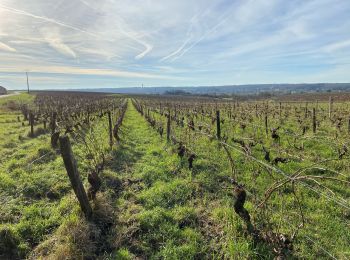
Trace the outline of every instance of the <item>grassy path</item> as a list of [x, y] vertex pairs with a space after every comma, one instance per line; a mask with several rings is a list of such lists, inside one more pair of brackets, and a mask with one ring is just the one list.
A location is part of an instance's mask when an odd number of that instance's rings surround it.
[[149, 259], [191, 259], [200, 255], [203, 241], [200, 231], [196, 229], [197, 216], [195, 207], [191, 204], [192, 188], [186, 177], [186, 170], [181, 169], [179, 160], [176, 154], [166, 149], [166, 144], [141, 116], [130, 103], [123, 123], [121, 140], [123, 140], [114, 157], [114, 164], [110, 167], [118, 173], [124, 184], [125, 188], [117, 200], [118, 216], [118, 223], [116, 229], [117, 236], [115, 240], [117, 250], [114, 256], [118, 259], [131, 259], [138, 256]]
[[[244, 228], [240, 219], [235, 215], [232, 205], [232, 197], [227, 196], [225, 191], [219, 191], [216, 186], [217, 172], [205, 157], [197, 160], [192, 171], [188, 169], [187, 157], [182, 160], [177, 156], [177, 147], [167, 144], [165, 138], [161, 138], [157, 133], [136, 110], [130, 102], [124, 120], [122, 128], [121, 144], [115, 152], [110, 168], [111, 174], [117, 174], [123, 184], [123, 189], [116, 200], [117, 216], [117, 222], [112, 237], [116, 250], [113, 254], [112, 259], [246, 259], [261, 254], [267, 257], [271, 256], [264, 245], [254, 245], [252, 239], [244, 234]], [[211, 153], [208, 158], [216, 158], [215, 153]]]

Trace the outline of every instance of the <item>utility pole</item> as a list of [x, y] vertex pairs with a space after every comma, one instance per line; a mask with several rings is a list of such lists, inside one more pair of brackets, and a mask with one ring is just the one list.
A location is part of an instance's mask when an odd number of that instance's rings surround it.
[[30, 91], [29, 90], [29, 83], [28, 74], [26, 71], [27, 83], [27, 89], [28, 95]]

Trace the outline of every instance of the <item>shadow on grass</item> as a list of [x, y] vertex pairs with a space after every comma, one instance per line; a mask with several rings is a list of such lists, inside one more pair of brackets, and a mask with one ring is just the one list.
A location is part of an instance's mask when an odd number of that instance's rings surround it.
[[113, 159], [112, 160], [110, 165], [109, 165], [111, 169], [118, 172], [123, 171], [125, 170], [126, 166], [131, 167], [144, 156], [145, 152], [142, 152], [132, 148], [131, 146], [122, 144], [121, 145], [118, 149], [113, 151], [112, 154]]
[[32, 138], [39, 137], [37, 136], [43, 135], [49, 133], [49, 131], [50, 130], [46, 129], [39, 127], [40, 128], [36, 128], [33, 133], [33, 135], [30, 131], [27, 135], [27, 137]]
[[294, 260], [299, 259], [294, 255], [292, 250], [289, 250], [285, 252], [280, 252], [280, 254], [279, 254], [275, 251], [274, 247], [266, 242], [260, 241], [261, 242], [252, 243], [254, 244], [250, 247], [252, 251], [256, 254], [258, 258], [256, 259], [285, 259]]

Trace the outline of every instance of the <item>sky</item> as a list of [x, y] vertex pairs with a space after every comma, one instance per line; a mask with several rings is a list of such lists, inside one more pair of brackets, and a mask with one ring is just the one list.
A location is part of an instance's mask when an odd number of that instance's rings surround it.
[[278, 83], [350, 82], [350, 0], [167, 0], [4, 0], [0, 0], [0, 84], [9, 89], [26, 89], [25, 71], [29, 73], [31, 89], [88, 88], [158, 86], [197, 86]]

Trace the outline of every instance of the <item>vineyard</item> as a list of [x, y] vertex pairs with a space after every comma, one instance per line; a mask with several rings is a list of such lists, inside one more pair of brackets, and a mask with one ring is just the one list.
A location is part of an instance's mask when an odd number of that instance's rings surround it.
[[343, 99], [330, 98], [326, 100], [273, 100], [241, 101], [202, 97], [138, 96], [125, 96], [85, 93], [40, 92], [4, 98], [0, 102], [0, 258], [9, 259], [275, 259], [350, 259], [350, 103]]

